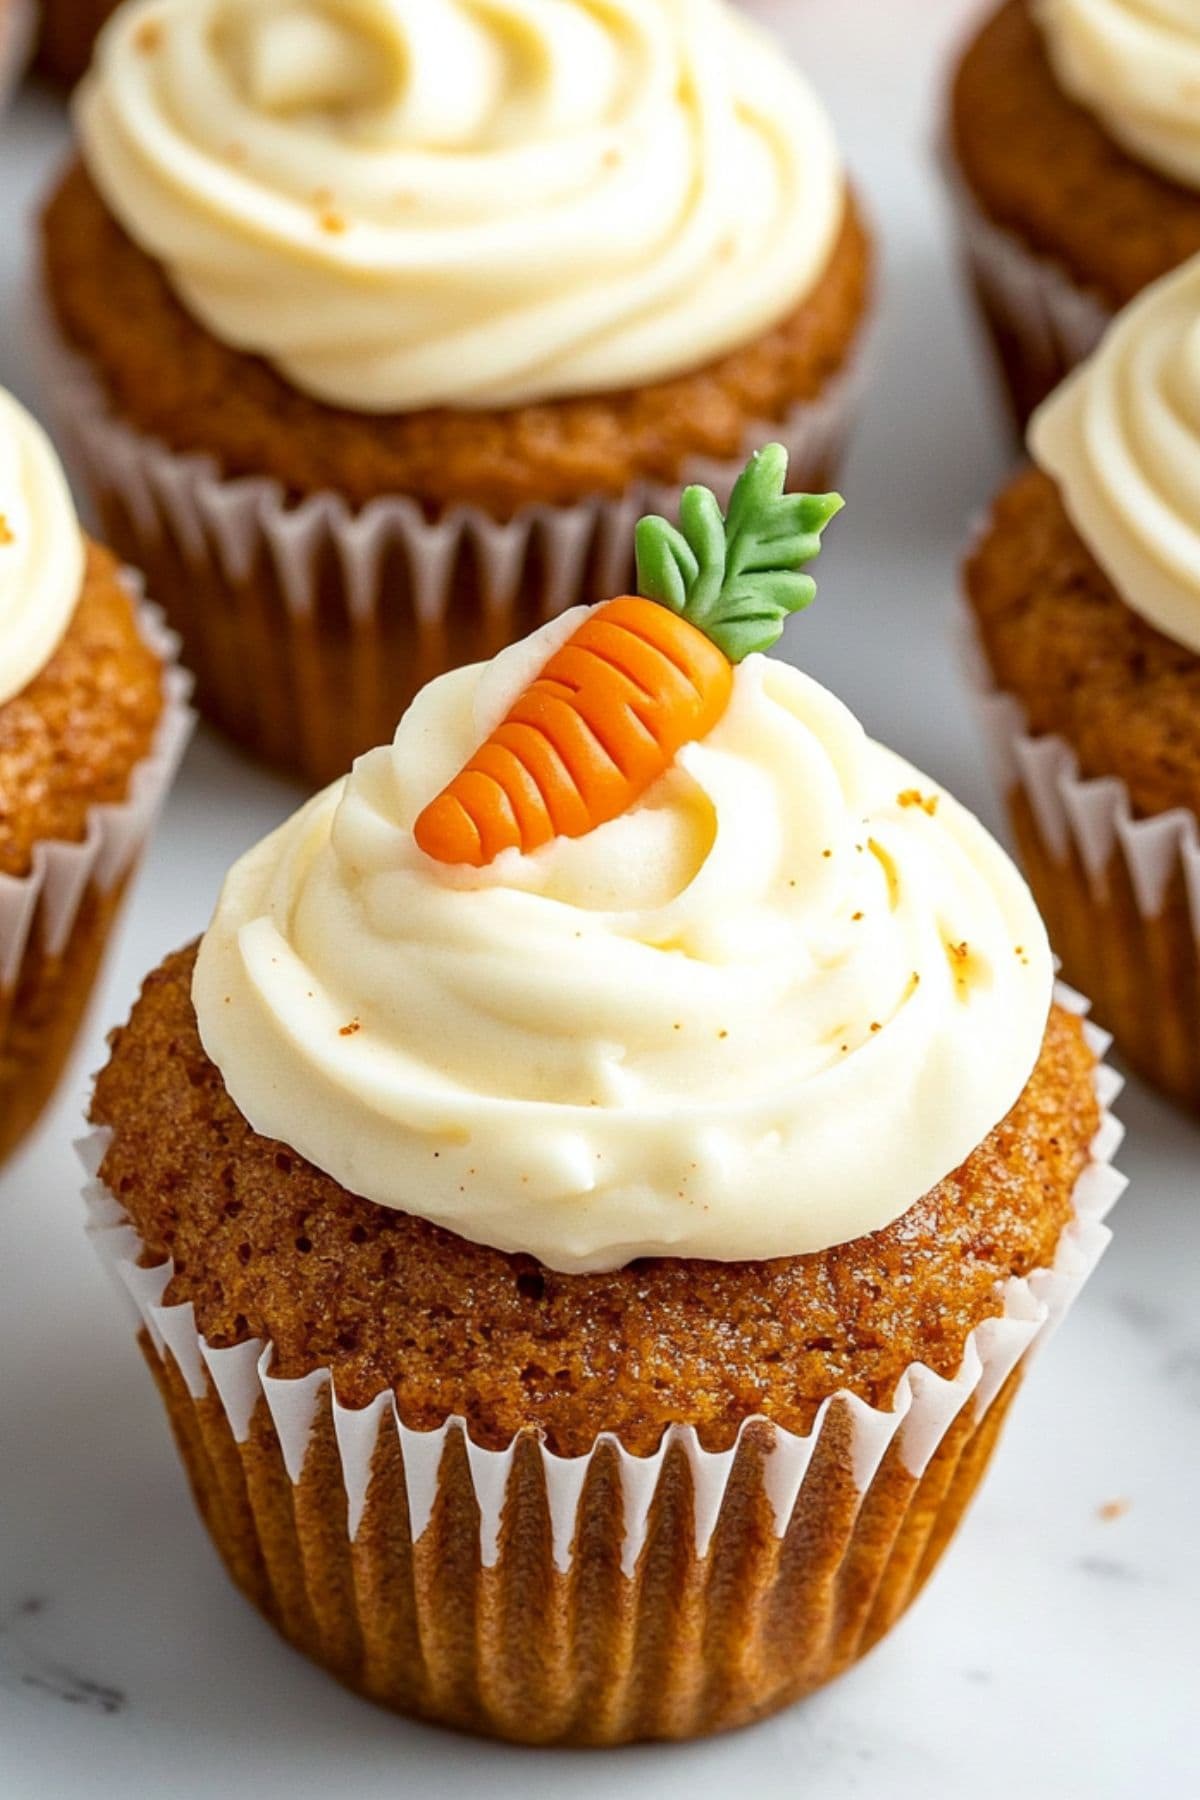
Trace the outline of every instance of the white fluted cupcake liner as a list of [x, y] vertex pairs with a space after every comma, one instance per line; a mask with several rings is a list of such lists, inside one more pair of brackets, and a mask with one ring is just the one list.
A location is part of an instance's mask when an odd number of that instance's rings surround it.
[[963, 627], [963, 653], [998, 790], [1008, 808], [1021, 859], [1068, 979], [1087, 985], [1100, 1018], [1113, 1034], [1117, 1047], [1142, 1074], [1184, 1103], [1200, 1108], [1200, 822], [1189, 809], [1177, 808], [1152, 816], [1138, 816], [1125, 782], [1116, 777], [1084, 777], [1072, 747], [1061, 735], [1032, 733], [1019, 699], [996, 688], [974, 620], [967, 615]]
[[162, 708], [150, 751], [131, 772], [122, 801], [93, 806], [86, 817], [84, 835], [77, 841], [46, 839], [34, 844], [29, 873], [19, 877], [0, 873], [0, 1162], [24, 1139], [51, 1097], [84, 1018], [102, 956], [127, 883], [171, 785], [194, 721], [188, 702], [191, 680], [177, 664], [178, 638], [165, 627], [158, 609], [144, 603], [140, 579], [126, 572], [143, 639], [162, 665]]
[[20, 80], [31, 52], [34, 36], [34, 8], [30, 0], [0, 0], [0, 115]]
[[[208, 456], [174, 453], [114, 415], [93, 369], [54, 334], [44, 302], [33, 329], [49, 410], [69, 458], [98, 509], [105, 539], [173, 597], [173, 617], [198, 680], [199, 708], [258, 754], [316, 780], [332, 779], [369, 745], [389, 738], [411, 692], [441, 668], [487, 655], [568, 606], [626, 591], [633, 575], [633, 528], [643, 512], [676, 508], [679, 488], [640, 483], [617, 499], [598, 497], [571, 506], [529, 506], [503, 522], [474, 506], [454, 505], [432, 518], [409, 496], [384, 496], [356, 510], [331, 491], [291, 502], [277, 482], [264, 478], [225, 479]], [[756, 424], [735, 460], [693, 459], [684, 479], [707, 483], [725, 501], [749, 451], [773, 439], [787, 445], [796, 487], [827, 482], [843, 451], [864, 379], [862, 349], [817, 399], [795, 408], [784, 421]]]
[[1018, 425], [1022, 429], [1036, 406], [1096, 348], [1114, 313], [1099, 295], [1077, 284], [1062, 265], [1032, 249], [1015, 234], [997, 225], [982, 212], [946, 152], [941, 158], [955, 239], [994, 345]]
[[[609, 1432], [584, 1456], [561, 1458], [529, 1431], [499, 1451], [475, 1444], [462, 1417], [429, 1432], [407, 1427], [389, 1389], [359, 1410], [341, 1405], [327, 1370], [290, 1380], [273, 1375], [274, 1348], [258, 1340], [218, 1349], [199, 1333], [191, 1304], [166, 1303], [173, 1264], [152, 1266], [120, 1203], [98, 1179], [109, 1135], [98, 1131], [82, 1142], [89, 1228], [155, 1369], [203, 1509], [235, 1578], [291, 1639], [357, 1688], [403, 1710], [521, 1740], [614, 1742], [637, 1736], [683, 1736], [744, 1722], [828, 1680], [886, 1631], [934, 1566], [982, 1470], [1014, 1384], [1069, 1310], [1111, 1237], [1104, 1220], [1125, 1184], [1110, 1162], [1123, 1134], [1108, 1108], [1121, 1083], [1099, 1060], [1095, 1080], [1103, 1118], [1051, 1268], [1005, 1283], [1003, 1311], [973, 1331], [953, 1379], [913, 1364], [883, 1409], [844, 1393], [830, 1396], [805, 1436], [751, 1418], [728, 1451], [706, 1451], [689, 1425], [672, 1425], [654, 1455], [634, 1456]], [[728, 1595], [718, 1569], [746, 1554], [748, 1637], [771, 1630], [785, 1600], [796, 1610], [794, 1661], [761, 1658], [726, 1644]], [[468, 1646], [439, 1652], [442, 1627], [463, 1596], [444, 1590], [448, 1557], [488, 1618], [503, 1620], [501, 1649], [480, 1623]], [[612, 1587], [608, 1607], [626, 1615], [626, 1637], [602, 1655], [591, 1641], [603, 1629], [579, 1598], [601, 1579]], [[509, 1692], [494, 1671], [528, 1626], [531, 1642], [548, 1633], [537, 1675]], [[690, 1633], [676, 1618], [677, 1648], [659, 1630], [664, 1560], [689, 1596]], [[413, 1611], [414, 1649], [396, 1656], [397, 1619]], [[445, 1530], [472, 1509], [474, 1550]], [[1088, 1042], [1101, 1060], [1109, 1040], [1087, 1023]], [[578, 1683], [585, 1664], [600, 1683], [590, 1699]], [[762, 1535], [745, 1522], [756, 1506], [770, 1528]], [[1082, 1013], [1087, 1004], [1064, 989], [1059, 1001]], [[537, 1623], [544, 1598], [556, 1623]]]
[[[831, 1406], [841, 1400], [854, 1420], [854, 1467], [860, 1492], [867, 1489], [893, 1439], [900, 1442], [904, 1465], [913, 1477], [921, 1476], [949, 1424], [967, 1404], [982, 1418], [1016, 1365], [1054, 1334], [1112, 1237], [1103, 1222], [1126, 1184], [1110, 1164], [1124, 1134], [1110, 1109], [1122, 1083], [1101, 1059], [1095, 1074], [1103, 1119], [1075, 1196], [1075, 1219], [1064, 1233], [1052, 1267], [1007, 1282], [1002, 1314], [982, 1323], [968, 1338], [960, 1368], [951, 1380], [918, 1363], [904, 1372], [889, 1409], [877, 1409], [848, 1393], [829, 1397], [808, 1436], [799, 1436], [759, 1418], [745, 1421], [740, 1437], [753, 1425], [765, 1425], [774, 1440], [767, 1483], [777, 1535], [785, 1532]], [[79, 1152], [89, 1178], [85, 1192], [89, 1228], [105, 1263], [161, 1357], [172, 1357], [194, 1400], [215, 1391], [236, 1441], [244, 1441], [260, 1398], [266, 1401], [290, 1478], [299, 1482], [318, 1398], [331, 1385], [328, 1370], [290, 1381], [272, 1376], [273, 1346], [254, 1339], [231, 1349], [211, 1348], [197, 1329], [191, 1304], [163, 1305], [174, 1265], [144, 1266], [145, 1249], [117, 1200], [97, 1178], [110, 1135], [98, 1130], [80, 1142]], [[515, 1442], [500, 1452], [473, 1445], [464, 1419], [452, 1417], [438, 1430], [417, 1433], [403, 1424], [389, 1389], [365, 1408], [350, 1410], [330, 1393], [346, 1491], [349, 1536], [354, 1537], [365, 1503], [372, 1462], [380, 1432], [396, 1432], [404, 1463], [413, 1540], [418, 1540], [431, 1519], [441, 1461], [451, 1435], [465, 1436], [480, 1513], [480, 1548], [485, 1568], [495, 1562]], [[626, 1532], [621, 1564], [630, 1574], [645, 1546], [645, 1523], [664, 1457], [674, 1442], [683, 1447], [694, 1478], [696, 1554], [707, 1553], [737, 1451], [705, 1452], [691, 1427], [672, 1426], [654, 1456], [634, 1457], [609, 1433], [596, 1441], [611, 1445], [620, 1463]], [[566, 1571], [572, 1562], [576, 1507], [592, 1455], [562, 1459], [541, 1446], [552, 1520], [555, 1566]], [[1111, 1040], [1088, 1020], [1084, 1029], [1093, 1052], [1102, 1059]], [[1071, 1010], [1084, 1014], [1088, 1003], [1061, 984], [1056, 997]]]
[[147, 840], [171, 786], [195, 722], [188, 701], [192, 679], [178, 664], [179, 639], [164, 623], [160, 608], [141, 599], [141, 579], [127, 570], [125, 578], [137, 598], [140, 630], [146, 644], [163, 665], [163, 706], [149, 755], [133, 770], [124, 800], [92, 807], [84, 837], [78, 841], [43, 841], [34, 847], [32, 871], [20, 878], [0, 873], [0, 995], [16, 986], [22, 963], [32, 946], [51, 957], [61, 956], [70, 938], [82, 901], [90, 890], [108, 895], [125, 880]]

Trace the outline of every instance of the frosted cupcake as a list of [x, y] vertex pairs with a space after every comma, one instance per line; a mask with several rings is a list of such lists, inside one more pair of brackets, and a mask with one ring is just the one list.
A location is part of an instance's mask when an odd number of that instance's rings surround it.
[[83, 540], [58, 459], [40, 429], [9, 395], [0, 390], [0, 1161], [14, 1149], [48, 1100], [73, 1043], [119, 903], [187, 734], [181, 679], [172, 669], [173, 649], [108, 552]]
[[236, 1581], [290, 1640], [366, 1695], [409, 1713], [522, 1741], [603, 1743], [714, 1732], [766, 1714], [833, 1677], [880, 1638], [926, 1580], [977, 1482], [1030, 1351], [1073, 1298], [1108, 1235], [1098, 1221], [1118, 1189], [1094, 1036], [1052, 1000], [1051, 954], [1028, 890], [980, 826], [806, 676], [761, 654], [813, 589], [803, 573], [831, 503], [780, 495], [784, 458], [774, 451], [753, 463], [723, 522], [711, 493], [685, 495], [682, 534], [651, 520], [638, 537], [642, 596], [571, 613], [493, 660], [440, 678], [418, 697], [394, 737], [234, 868], [201, 948], [174, 955], [148, 981], [95, 1092], [93, 1225], [136, 1302], [140, 1333], [210, 1529]]
[[1200, 262], [1199, 258], [1150, 289], [1119, 316], [1096, 352], [1033, 419], [1029, 440], [1034, 467], [1018, 476], [1000, 497], [966, 569], [967, 596], [981, 639], [988, 683], [987, 715], [1025, 864], [1069, 979], [1091, 981], [1099, 1014], [1136, 1068], [1192, 1107], [1200, 1106], [1200, 864], [1195, 823], [1200, 812], [1200, 446]]
[[1094, 346], [1114, 314], [1151, 283], [1200, 251], [1200, 12], [1187, 0], [1007, 0], [976, 36], [957, 71], [952, 95], [949, 144], [956, 204], [966, 258], [1020, 424]]
[[45, 277], [60, 339], [53, 384], [112, 538], [171, 595], [207, 713], [253, 751], [312, 779], [329, 780], [386, 735], [410, 697], [440, 669], [488, 655], [555, 612], [629, 583], [633, 521], [661, 489], [698, 470], [726, 494], [748, 445], [784, 434], [799, 483], [825, 485], [842, 447], [869, 283], [869, 250], [827, 118], [808, 85], [769, 38], [721, 0], [622, 0], [601, 10], [581, 3], [386, 8], [337, 3], [251, 9], [228, 0], [136, 0], [107, 27], [76, 106], [81, 154], [45, 213]]

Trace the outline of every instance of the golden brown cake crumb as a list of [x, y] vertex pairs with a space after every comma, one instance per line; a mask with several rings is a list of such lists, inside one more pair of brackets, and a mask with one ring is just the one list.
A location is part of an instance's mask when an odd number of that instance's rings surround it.
[[969, 1331], [1001, 1308], [999, 1283], [1052, 1262], [1098, 1122], [1091, 1055], [1077, 1020], [1055, 1009], [1035, 1073], [1012, 1113], [963, 1165], [885, 1231], [816, 1255], [754, 1265], [647, 1259], [615, 1273], [570, 1276], [471, 1243], [420, 1220], [354, 1197], [285, 1147], [251, 1132], [200, 1045], [190, 994], [194, 949], [175, 954], [148, 980], [128, 1026], [114, 1034], [112, 1060], [98, 1081], [92, 1118], [115, 1132], [101, 1175], [121, 1201], [154, 1261], [176, 1259], [168, 1302], [193, 1302], [199, 1328], [218, 1346], [257, 1336], [273, 1340], [282, 1377], [330, 1366], [342, 1402], [358, 1407], [392, 1384], [405, 1422], [425, 1430], [461, 1410], [480, 1444], [500, 1446], [520, 1427], [538, 1425], [559, 1454], [582, 1453], [601, 1429], [615, 1429], [634, 1452], [649, 1452], [672, 1420], [693, 1421], [708, 1448], [728, 1447], [744, 1417], [760, 1412], [791, 1429], [805, 1430], [822, 1398], [842, 1387], [875, 1404], [887, 1404], [903, 1369], [916, 1358], [952, 1375]]
[[785, 322], [744, 349], [694, 374], [628, 392], [490, 412], [441, 409], [379, 417], [331, 407], [302, 395], [264, 361], [225, 347], [189, 317], [156, 264], [134, 245], [107, 211], [83, 169], [70, 169], [44, 213], [44, 261], [51, 300], [63, 333], [94, 365], [118, 414], [177, 452], [206, 451], [228, 476], [272, 475], [293, 498], [331, 488], [357, 507], [383, 494], [411, 494], [433, 508], [462, 501], [504, 518], [527, 503], [572, 503], [595, 494], [618, 495], [637, 480], [674, 481], [690, 456], [736, 457], [754, 421], [782, 419], [795, 403], [817, 396], [848, 360], [868, 303], [871, 259], [866, 232], [852, 203], [822, 282]]
[[951, 133], [955, 160], [977, 206], [1035, 250], [1064, 264], [1077, 285], [1093, 288], [1114, 311], [1156, 279], [1200, 251], [1200, 196], [1178, 186], [1126, 155], [1089, 113], [1069, 99], [1057, 83], [1026, 0], [1008, 0], [970, 45], [957, 73], [952, 94]]
[[1118, 776], [1128, 785], [1136, 812], [1151, 815], [1180, 805], [1200, 812], [1200, 658], [1154, 629], [1124, 602], [1072, 526], [1053, 480], [1032, 467], [1016, 477], [994, 505], [986, 530], [964, 570], [967, 598], [978, 623], [995, 685], [1021, 701], [1034, 734], [1058, 733], [1072, 746], [1086, 777]]
[[149, 754], [163, 705], [162, 666], [140, 635], [133, 599], [120, 577], [118, 563], [106, 550], [89, 545], [82, 596], [65, 636], [46, 668], [18, 695], [0, 706], [0, 874], [22, 877], [30, 871], [33, 846], [41, 840], [77, 841], [83, 837], [90, 807], [124, 799], [133, 769]]

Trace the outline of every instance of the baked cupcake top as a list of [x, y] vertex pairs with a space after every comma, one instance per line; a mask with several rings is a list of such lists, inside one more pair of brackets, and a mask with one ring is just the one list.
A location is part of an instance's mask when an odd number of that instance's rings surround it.
[[[1053, 980], [1045, 932], [1023, 881], [981, 825], [900, 758], [869, 741], [849, 711], [807, 675], [756, 652], [812, 590], [795, 566], [813, 553], [828, 504], [805, 496], [780, 500], [783, 455], [756, 457], [722, 521], [710, 494], [688, 491], [684, 535], [646, 521], [638, 542], [644, 589], [668, 602], [622, 601], [565, 615], [493, 661], [438, 678], [413, 702], [390, 747], [375, 751], [234, 867], [198, 957], [194, 995], [202, 1042], [246, 1120], [365, 1197], [564, 1271], [615, 1268], [645, 1254], [749, 1261], [814, 1251], [884, 1227], [957, 1165], [1011, 1109], [1038, 1058]], [[654, 776], [684, 691], [718, 698]], [[726, 667], [690, 667], [677, 622]], [[446, 807], [465, 802], [487, 842], [447, 825]], [[565, 790], [548, 804], [560, 833], [549, 838], [537, 806], [566, 768]], [[538, 761], [537, 736], [557, 747], [523, 799], [518, 783]], [[640, 725], [651, 726], [658, 748], [632, 777]], [[672, 662], [663, 696], [646, 647], [659, 645]], [[598, 695], [620, 690], [624, 712]]]
[[1055, 74], [1062, 88], [1097, 117], [1111, 137], [1138, 160], [1185, 186], [1200, 189], [1200, 11], [1193, 0], [1034, 0], [1034, 8]]
[[0, 705], [14, 698], [44, 669], [61, 641], [79, 600], [84, 574], [85, 553], [83, 539], [62, 467], [45, 433], [11, 395], [0, 388]]
[[1128, 605], [1164, 634], [1200, 655], [1200, 312], [1200, 259], [1195, 259], [1149, 288], [1119, 314], [1095, 352], [1044, 404], [1031, 421], [1028, 446], [1036, 463], [1055, 480], [1072, 525]]
[[293, 0], [257, 7], [226, 0], [130, 0], [107, 26], [76, 105], [84, 159], [108, 206], [135, 242], [162, 265], [185, 306], [221, 342], [268, 359], [299, 391], [363, 413], [508, 406], [635, 387], [702, 366], [778, 324], [818, 282], [846, 210], [843, 174], [827, 118], [806, 82], [762, 32], [719, 0]]

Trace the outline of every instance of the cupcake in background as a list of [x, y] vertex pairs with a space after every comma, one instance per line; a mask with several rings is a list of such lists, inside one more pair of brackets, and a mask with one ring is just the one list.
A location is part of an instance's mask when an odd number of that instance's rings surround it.
[[291, 1642], [371, 1699], [439, 1722], [526, 1742], [603, 1743], [714, 1732], [766, 1715], [845, 1670], [889, 1629], [930, 1575], [976, 1486], [1031, 1351], [1063, 1315], [1108, 1238], [1100, 1218], [1119, 1190], [1096, 1035], [1052, 998], [1051, 952], [1030, 894], [1004, 853], [948, 795], [867, 736], [831, 693], [763, 652], [813, 591], [805, 573], [834, 502], [781, 494], [786, 460], [776, 448], [754, 458], [723, 519], [710, 492], [685, 494], [679, 531], [650, 519], [637, 534], [641, 595], [573, 612], [484, 664], [443, 675], [419, 695], [395, 735], [233, 869], [205, 939], [151, 975], [95, 1089], [90, 1198], [96, 1238], [126, 1286], [204, 1518], [235, 1580]]
[[956, 72], [951, 99], [948, 151], [956, 216], [968, 270], [996, 351], [1019, 426], [1092, 348], [1114, 314], [1150, 284], [1200, 251], [1200, 9], [1172, 0], [1006, 0], [971, 43]]
[[116, 9], [119, 0], [38, 0], [40, 18], [37, 47], [37, 68], [50, 79], [64, 86], [72, 87], [86, 71], [97, 35], [106, 21]]
[[43, 432], [12, 398], [0, 390], [0, 1160], [13, 1151], [49, 1098], [77, 1033], [120, 900], [187, 738], [184, 679], [174, 668], [174, 646], [109, 552], [83, 539], [59, 462]]
[[1034, 466], [1017, 476], [997, 501], [966, 567], [966, 594], [983, 653], [988, 726], [1024, 863], [1069, 981], [1087, 982], [1099, 1015], [1137, 1070], [1189, 1106], [1200, 1107], [1200, 500], [1200, 258], [1148, 289], [1119, 316], [1095, 353], [1034, 416], [1028, 438]]
[[33, 14], [31, 0], [0, 0], [0, 115], [4, 109], [21, 76], [30, 50], [33, 32]]
[[800, 485], [828, 485], [847, 431], [869, 289], [871, 251], [828, 120], [806, 81], [764, 33], [722, 0], [618, 0], [613, 6], [364, 8], [339, 0], [262, 9], [220, 0], [135, 0], [108, 25], [75, 106], [81, 152], [44, 214], [44, 275], [58, 342], [49, 346], [50, 390], [113, 541], [169, 595], [207, 715], [252, 751], [315, 782], [331, 779], [390, 732], [411, 696], [438, 671], [494, 652], [564, 607], [620, 590], [632, 578], [632, 524], [662, 490], [698, 473], [726, 495], [748, 446], [783, 435]]

